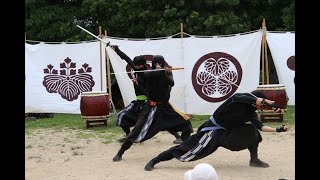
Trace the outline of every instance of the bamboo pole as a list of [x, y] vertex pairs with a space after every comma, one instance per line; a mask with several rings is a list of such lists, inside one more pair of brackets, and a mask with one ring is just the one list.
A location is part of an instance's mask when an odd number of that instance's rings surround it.
[[267, 49], [267, 43], [265, 43], [265, 55], [266, 69], [266, 78], [267, 84], [271, 84], [269, 82], [269, 71], [268, 64]]
[[[102, 92], [103, 88], [102, 85], [103, 83], [102, 78], [103, 80], [102, 71], [102, 42], [100, 39], [100, 87]], [[101, 26], [99, 26], [99, 37], [102, 38], [102, 33]]]
[[262, 72], [261, 74], [262, 78], [261, 82], [262, 80], [262, 85], [264, 85], [264, 81], [265, 83], [264, 78], [265, 74], [264, 69], [265, 71], [264, 63], [265, 65], [265, 59], [264, 61], [265, 55], [264, 56], [265, 50], [264, 52], [265, 47], [264, 49], [265, 43], [264, 41], [265, 37], [265, 19], [263, 19], [262, 26], [263, 33], [262, 38], [262, 63], [261, 61], [262, 65]]
[[[107, 82], [108, 88], [109, 92], [108, 90], [110, 101], [112, 100], [111, 86], [111, 82], [110, 69], [110, 61], [107, 51], [107, 49], [105, 49], [106, 58], [107, 68]], [[107, 37], [107, 31], [105, 31], [105, 37]]]
[[180, 23], [180, 30], [181, 38], [183, 38], [183, 23]]
[[[184, 37], [183, 28], [183, 23], [180, 23], [180, 27], [181, 41], [181, 45], [180, 43], [181, 47], [182, 51], [181, 50], [181, 55], [183, 62], [183, 64], [185, 64], [184, 61], [185, 63], [184, 56], [184, 52], [183, 54], [184, 50], [183, 37]], [[186, 111], [186, 107], [187, 107], [186, 101], [184, 101], [184, 108], [185, 106], [184, 111]], [[187, 85], [183, 86], [183, 91], [185, 91], [186, 87], [186, 86]], [[182, 73], [185, 74], [185, 72]]]
[[[111, 104], [114, 114], [117, 115], [117, 112], [114, 104], [112, 98], [111, 84], [110, 65], [110, 61], [107, 51], [107, 45], [105, 49], [105, 53], [107, 68], [107, 82], [109, 97], [109, 101]], [[107, 37], [107, 32], [105, 29], [105, 37]]]
[[265, 36], [264, 34], [265, 39], [264, 37], [265, 45], [264, 44], [265, 51], [264, 55], [265, 53], [265, 62], [266, 66], [265, 64], [266, 68], [266, 76], [267, 84], [269, 84], [269, 71], [268, 64], [267, 51], [267, 47], [266, 32], [266, 27], [265, 18], [264, 20], [264, 26], [265, 24], [264, 29], [265, 29], [264, 32]]

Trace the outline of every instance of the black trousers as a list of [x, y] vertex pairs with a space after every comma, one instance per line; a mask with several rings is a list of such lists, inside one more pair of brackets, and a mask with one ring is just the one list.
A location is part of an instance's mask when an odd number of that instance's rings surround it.
[[161, 161], [166, 161], [175, 158], [183, 162], [199, 160], [211, 154], [216, 151], [219, 147], [223, 147], [232, 151], [238, 151], [246, 149], [250, 150], [250, 158], [257, 158], [258, 145], [262, 140], [261, 134], [259, 132], [253, 125], [248, 124], [231, 130], [225, 130], [205, 131], [203, 132], [199, 131], [193, 135], [187, 140], [183, 142], [179, 145], [173, 147], [161, 153], [155, 158], [152, 160], [155, 164]]
[[123, 154], [126, 150], [130, 148], [133, 143], [138, 142], [142, 142], [147, 140], [151, 138], [161, 131], [182, 132], [181, 137], [182, 141], [188, 139], [193, 131], [192, 125], [190, 120], [186, 120], [178, 113], [167, 103], [163, 103], [158, 105], [154, 107], [149, 105], [150, 104], [145, 103], [142, 108], [141, 112], [139, 115], [138, 120], [131, 132], [126, 138], [121, 147], [118, 153]]

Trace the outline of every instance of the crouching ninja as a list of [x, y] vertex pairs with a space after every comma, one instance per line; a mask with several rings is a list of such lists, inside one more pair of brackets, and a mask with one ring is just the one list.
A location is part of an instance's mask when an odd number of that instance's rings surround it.
[[258, 145], [263, 140], [259, 131], [270, 132], [284, 132], [288, 130], [288, 127], [284, 125], [278, 128], [274, 128], [264, 125], [258, 118], [256, 111], [258, 109], [265, 109], [267, 105], [272, 107], [275, 112], [282, 113], [283, 111], [276, 102], [266, 99], [262, 91], [255, 90], [250, 93], [238, 93], [233, 95], [217, 108], [209, 120], [202, 124], [198, 129], [197, 133], [193, 135], [187, 140], [176, 146], [172, 147], [161, 153], [150, 161], [149, 161], [145, 167], [145, 171], [152, 171], [157, 163], [175, 158], [183, 162], [193, 161], [204, 158], [216, 151], [219, 147], [223, 147], [232, 151], [238, 151], [248, 149], [250, 153], [250, 159], [249, 166], [266, 168], [270, 166], [258, 158]]

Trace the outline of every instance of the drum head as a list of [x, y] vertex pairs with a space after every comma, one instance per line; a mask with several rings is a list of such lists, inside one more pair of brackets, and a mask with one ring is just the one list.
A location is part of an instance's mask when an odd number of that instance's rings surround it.
[[285, 90], [285, 86], [282, 84], [269, 84], [267, 85], [261, 85], [257, 86], [257, 90]]
[[108, 95], [107, 91], [92, 91], [90, 92], [83, 92], [82, 91], [81, 96], [101, 96]]

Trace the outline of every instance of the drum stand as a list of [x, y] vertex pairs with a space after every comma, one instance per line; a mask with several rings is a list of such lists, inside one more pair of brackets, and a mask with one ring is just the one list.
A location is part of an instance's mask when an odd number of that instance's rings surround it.
[[99, 126], [107, 126], [107, 121], [109, 117], [109, 115], [105, 116], [97, 117], [98, 116], [90, 117], [81, 117], [85, 120], [86, 124], [86, 129], [90, 128], [88, 127]]
[[[82, 117], [86, 124], [86, 129], [90, 128], [88, 127], [99, 126], [107, 126], [107, 122], [111, 114], [107, 115], [99, 116], [82, 116]], [[117, 114], [113, 101], [112, 103], [112, 100], [110, 100], [111, 106], [113, 110], [113, 112], [116, 116]]]
[[283, 113], [276, 113], [273, 111], [258, 111], [258, 115], [260, 116], [260, 120], [263, 122], [283, 122]]

